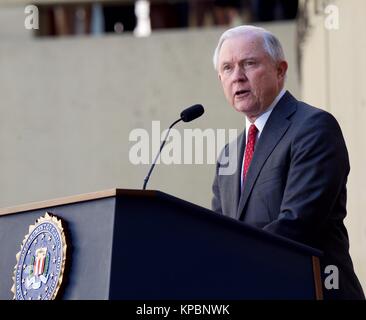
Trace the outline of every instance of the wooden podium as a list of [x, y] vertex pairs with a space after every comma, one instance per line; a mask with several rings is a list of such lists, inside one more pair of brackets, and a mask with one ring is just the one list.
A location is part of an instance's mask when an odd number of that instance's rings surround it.
[[215, 213], [209, 210], [158, 191], [148, 191], [113, 189], [104, 191], [36, 203], [0, 210], [0, 299], [12, 299], [13, 273], [17, 254], [30, 225], [47, 212], [61, 219], [65, 230], [67, 242], [67, 261], [61, 289], [57, 298], [66, 299], [182, 300], [199, 299], [323, 299], [319, 265], [320, 252], [304, 245], [269, 233]]

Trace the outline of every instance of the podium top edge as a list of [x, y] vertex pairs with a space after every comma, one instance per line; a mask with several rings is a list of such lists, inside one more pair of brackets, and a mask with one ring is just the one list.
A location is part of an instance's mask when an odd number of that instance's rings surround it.
[[18, 213], [46, 208], [51, 207], [69, 204], [86, 201], [105, 198], [119, 196], [117, 195], [127, 194], [131, 195], [136, 194], [143, 194], [152, 196], [156, 195], [156, 191], [152, 190], [125, 189], [113, 188], [105, 190], [87, 193], [69, 196], [57, 198], [49, 200], [28, 203], [5, 208], [0, 208], [0, 216], [5, 215]]
[[0, 208], [0, 217], [7, 215], [14, 214], [43, 209], [87, 201], [91, 201], [106, 198], [122, 196], [151, 197], [169, 197], [169, 198], [180, 202], [200, 210], [212, 213], [211, 218], [214, 219], [218, 219], [222, 222], [229, 224], [247, 232], [252, 232], [257, 235], [261, 234], [272, 241], [277, 241], [283, 244], [286, 244], [293, 248], [294, 247], [314, 256], [322, 256], [323, 253], [319, 250], [308, 246], [285, 237], [265, 231], [250, 225], [216, 213], [208, 209], [175, 197], [158, 190], [124, 189], [114, 188], [105, 190], [69, 196], [42, 201], [19, 205], [6, 208]]

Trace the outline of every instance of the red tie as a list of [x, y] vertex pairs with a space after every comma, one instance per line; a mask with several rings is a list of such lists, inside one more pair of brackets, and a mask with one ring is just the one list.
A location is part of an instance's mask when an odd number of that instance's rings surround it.
[[247, 145], [246, 145], [244, 161], [243, 176], [243, 180], [244, 182], [249, 166], [253, 156], [256, 139], [256, 137], [258, 130], [254, 124], [251, 124], [250, 128], [249, 128]]

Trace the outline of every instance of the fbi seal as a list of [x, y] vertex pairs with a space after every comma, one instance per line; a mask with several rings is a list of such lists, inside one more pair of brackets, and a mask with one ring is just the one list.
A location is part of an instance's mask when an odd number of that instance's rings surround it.
[[38, 219], [34, 225], [29, 226], [29, 232], [25, 237], [21, 245], [21, 249], [16, 256], [17, 262], [14, 268], [13, 286], [11, 290], [14, 294], [14, 300], [51, 300], [55, 299], [61, 285], [64, 273], [66, 257], [66, 241], [64, 231], [60, 220], [46, 212], [45, 216]]

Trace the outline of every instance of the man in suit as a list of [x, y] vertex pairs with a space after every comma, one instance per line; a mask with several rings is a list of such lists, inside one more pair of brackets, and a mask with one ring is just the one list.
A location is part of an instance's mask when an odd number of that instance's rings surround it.
[[[324, 297], [335, 299], [364, 299], [362, 288], [354, 272], [349, 250], [349, 240], [343, 221], [346, 215], [346, 181], [350, 169], [347, 150], [340, 128], [335, 118], [328, 113], [297, 100], [284, 88], [286, 73], [288, 66], [280, 43], [274, 35], [264, 29], [252, 26], [241, 26], [227, 30], [221, 37], [214, 55], [214, 65], [228, 102], [238, 111], [245, 115], [245, 129], [232, 144], [225, 147], [219, 158], [213, 188], [212, 208], [216, 212], [322, 250], [324, 254], [320, 261], [324, 279], [327, 275], [323, 273], [327, 265], [336, 266], [339, 272], [339, 287], [330, 289], [324, 288]], [[220, 174], [225, 158], [237, 163], [236, 172], [231, 175]], [[237, 147], [238, 152], [234, 155], [230, 153], [231, 147]]]

